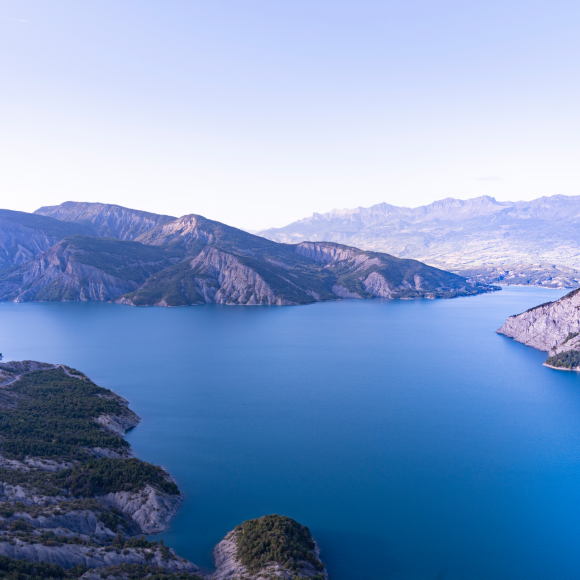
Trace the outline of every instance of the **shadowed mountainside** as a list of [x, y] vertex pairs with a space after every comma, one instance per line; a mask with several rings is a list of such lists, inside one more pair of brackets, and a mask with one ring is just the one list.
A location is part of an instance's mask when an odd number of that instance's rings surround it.
[[[169, 221], [159, 215], [161, 224], [140, 234], [133, 242], [116, 239], [75, 236], [64, 239], [26, 264], [6, 270], [0, 274], [0, 299], [17, 301], [80, 300], [114, 300], [122, 304], [173, 306], [208, 303], [289, 305], [343, 298], [446, 298], [471, 295], [494, 290], [489, 286], [469, 283], [462, 277], [415, 261], [330, 243], [279, 244], [198, 215], [190, 215]], [[106, 206], [97, 203], [94, 213], [83, 203], [75, 214], [72, 202], [67, 202], [63, 216], [80, 215], [114, 215], [119, 222], [110, 224], [112, 229], [122, 232], [129, 210], [110, 213]], [[148, 218], [142, 227], [147, 228], [155, 221]], [[81, 221], [87, 228], [84, 216]]]
[[67, 223], [48, 217], [21, 212], [6, 210], [0, 210], [0, 270], [15, 265], [24, 264], [48, 249], [56, 243], [66, 237], [74, 235], [95, 235], [94, 231], [90, 226], [74, 223]]

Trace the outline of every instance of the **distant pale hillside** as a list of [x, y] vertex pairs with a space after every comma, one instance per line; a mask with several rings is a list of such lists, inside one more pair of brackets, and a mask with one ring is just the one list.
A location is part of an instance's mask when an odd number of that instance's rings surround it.
[[[336, 209], [324, 214], [315, 214], [284, 227], [260, 231], [259, 235], [274, 241], [289, 243], [308, 241], [331, 241], [355, 246], [367, 250], [385, 252], [403, 258], [411, 258], [468, 275], [473, 274], [483, 282], [481, 266], [503, 266], [509, 272], [505, 275], [494, 268], [492, 275], [494, 281], [553, 286], [577, 286], [580, 266], [580, 196], [567, 196], [557, 195], [526, 202], [499, 202], [492, 197], [484, 196], [467, 200], [448, 198], [417, 208], [399, 207], [383, 203], [368, 208]], [[565, 268], [557, 268], [559, 282], [553, 282], [550, 270], [555, 264]]]

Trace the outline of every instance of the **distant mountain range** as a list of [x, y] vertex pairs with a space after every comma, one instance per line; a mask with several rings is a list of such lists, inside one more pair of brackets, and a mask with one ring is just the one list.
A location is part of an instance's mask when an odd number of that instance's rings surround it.
[[172, 306], [207, 303], [292, 305], [344, 298], [446, 298], [471, 295], [490, 291], [494, 288], [410, 259], [402, 259], [378, 252], [361, 250], [336, 243], [319, 242], [294, 244], [278, 243], [197, 215], [176, 218], [106, 204], [67, 202], [58, 206], [41, 208], [33, 214], [0, 210], [0, 300], [24, 301], [111, 300], [122, 304]]
[[484, 196], [467, 200], [448, 198], [417, 208], [398, 207], [384, 203], [365, 208], [334, 210], [299, 220], [285, 227], [263, 230], [257, 233], [270, 240], [285, 243], [298, 243], [304, 241], [328, 241], [356, 246], [365, 250], [384, 252], [403, 258], [411, 257], [433, 265], [460, 273], [478, 281], [572, 287], [580, 286], [580, 196], [555, 195], [526, 202], [499, 202], [492, 197]]

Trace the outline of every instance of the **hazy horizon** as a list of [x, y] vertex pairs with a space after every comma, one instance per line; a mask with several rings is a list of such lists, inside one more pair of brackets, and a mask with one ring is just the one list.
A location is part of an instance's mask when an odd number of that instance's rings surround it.
[[27, 211], [69, 200], [98, 201], [172, 215], [196, 213], [248, 230], [279, 227], [311, 214], [382, 203], [415, 208], [445, 197], [465, 199], [489, 194], [501, 201], [580, 193], [580, 178], [576, 169], [580, 123], [576, 24], [580, 6], [571, 2], [491, 2], [478, 6], [452, 1], [436, 4], [425, 2], [298, 2], [282, 5], [263, 1], [206, 3], [178, 0], [169, 6], [149, 1], [89, 4], [63, 0], [51, 3], [5, 0], [0, 3], [0, 45], [3, 49], [2, 129], [0, 137], [2, 207]]

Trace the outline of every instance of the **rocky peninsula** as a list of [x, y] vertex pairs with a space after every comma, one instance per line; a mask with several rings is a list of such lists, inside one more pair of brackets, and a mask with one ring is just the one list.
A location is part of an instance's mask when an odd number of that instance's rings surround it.
[[512, 316], [496, 331], [524, 344], [549, 353], [549, 357], [544, 364], [549, 367], [561, 370], [580, 370], [580, 290], [576, 289], [569, 293], [557, 301], [545, 303], [532, 308], [521, 314]]
[[113, 392], [98, 386], [82, 373], [67, 366], [29, 361], [0, 363], [0, 575], [31, 580], [46, 578], [82, 578], [86, 580], [145, 578], [160, 580], [207, 580], [274, 578], [327, 580], [328, 574], [319, 557], [319, 550], [308, 529], [289, 518], [275, 515], [245, 522], [229, 533], [215, 549], [216, 572], [208, 574], [177, 554], [161, 541], [148, 541], [144, 536], [162, 531], [178, 509], [183, 497], [170, 475], [162, 468], [137, 459], [124, 437], [126, 430], [138, 425], [141, 419], [129, 409], [127, 401]]

